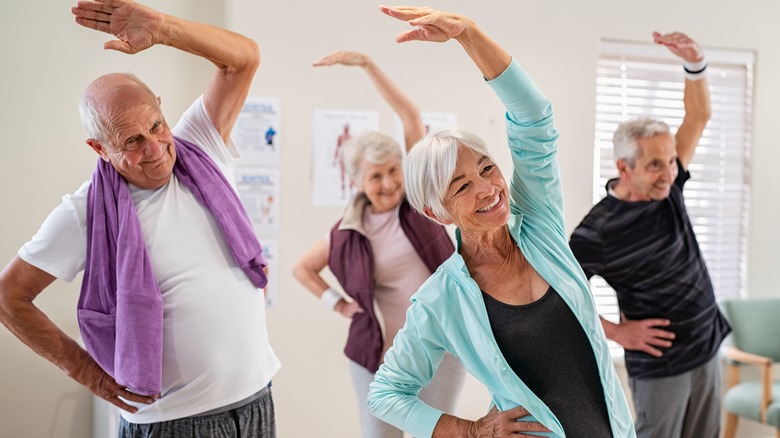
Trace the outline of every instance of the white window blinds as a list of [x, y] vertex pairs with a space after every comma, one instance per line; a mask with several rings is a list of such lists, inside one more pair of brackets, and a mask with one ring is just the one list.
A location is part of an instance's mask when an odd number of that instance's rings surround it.
[[[745, 286], [749, 185], [752, 93], [753, 53], [740, 51], [706, 50], [708, 62], [707, 76], [710, 86], [712, 115], [689, 166], [691, 178], [686, 184], [684, 194], [687, 208], [719, 299], [742, 296]], [[606, 196], [605, 181], [617, 176], [612, 150], [612, 134], [621, 121], [643, 115], [658, 117], [668, 123], [674, 134], [681, 123], [684, 113], [683, 103], [684, 73], [680, 60], [662, 46], [614, 41], [601, 41], [597, 73], [594, 179], [594, 203]], [[600, 314], [613, 322], [618, 322], [619, 313], [614, 292], [602, 278], [594, 277], [591, 283]], [[622, 348], [612, 343], [613, 356], [622, 356]]]

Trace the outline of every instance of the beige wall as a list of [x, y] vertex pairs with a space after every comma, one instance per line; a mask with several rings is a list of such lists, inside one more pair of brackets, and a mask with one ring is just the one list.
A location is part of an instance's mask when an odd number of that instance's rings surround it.
[[[297, 257], [327, 230], [341, 210], [311, 207], [311, 111], [316, 108], [367, 109], [380, 111], [382, 129], [389, 133], [393, 127], [391, 113], [359, 70], [343, 68], [316, 70], [309, 65], [323, 54], [342, 49], [367, 51], [424, 110], [456, 112], [462, 125], [482, 134], [495, 147], [503, 168], [508, 171], [501, 105], [456, 44], [393, 43], [393, 37], [408, 26], [381, 16], [372, 2], [339, 0], [320, 2], [262, 2], [242, 0], [155, 0], [152, 5], [172, 14], [228, 26], [259, 41], [264, 59], [251, 94], [280, 96], [283, 104], [279, 305], [268, 312], [272, 341], [284, 365], [274, 381], [279, 436], [359, 436], [354, 401], [342, 349], [348, 323], [327, 312], [289, 274]], [[757, 56], [755, 90], [748, 283], [750, 296], [778, 296], [772, 271], [780, 245], [780, 210], [774, 200], [780, 180], [773, 163], [780, 161], [780, 137], [773, 125], [780, 84], [780, 30], [775, 21], [780, 14], [780, 4], [750, 0], [739, 5], [721, 0], [659, 1], [652, 4], [617, 0], [544, 2], [439, 0], [427, 4], [469, 14], [518, 59], [553, 100], [559, 128], [568, 224], [570, 230], [590, 207], [597, 42], [604, 37], [648, 42], [652, 31], [684, 30], [707, 46], [756, 50]], [[132, 57], [99, 49], [106, 37], [73, 25], [68, 4], [46, 3], [15, 2], [0, 17], [0, 48], [4, 66], [0, 88], [0, 117], [5, 146], [0, 159], [0, 188], [5, 204], [0, 242], [0, 264], [11, 258], [65, 193], [75, 190], [90, 174], [96, 157], [86, 146], [76, 107], [81, 90], [96, 76], [111, 71], [133, 71], [162, 96], [166, 116], [173, 121], [199, 92], [212, 71], [209, 64], [161, 47]], [[90, 432], [90, 396], [53, 366], [31, 352], [5, 330], [0, 330], [0, 437], [85, 437]], [[78, 335], [74, 314], [79, 284], [56, 283], [36, 301], [69, 335]], [[462, 398], [460, 414], [474, 419], [488, 404], [486, 392], [471, 380]], [[766, 428], [741, 429], [741, 436], [772, 436]]]

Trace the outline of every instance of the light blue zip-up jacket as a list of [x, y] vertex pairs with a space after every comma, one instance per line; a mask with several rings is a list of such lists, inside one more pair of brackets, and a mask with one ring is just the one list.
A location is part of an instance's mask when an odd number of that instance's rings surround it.
[[[424, 283], [412, 298], [405, 325], [395, 338], [393, 347], [387, 352], [369, 392], [368, 405], [375, 416], [419, 438], [431, 436], [442, 412], [423, 403], [418, 397], [420, 389], [428, 385], [445, 352], [458, 357], [467, 371], [487, 387], [499, 411], [521, 406], [553, 433], [539, 433], [540, 436], [565, 437], [562, 426], [550, 409], [517, 377], [502, 355], [493, 335], [479, 286], [471, 277], [462, 257], [456, 252]], [[551, 104], [518, 64], [514, 61], [499, 77], [488, 82], [506, 107], [507, 133], [514, 168], [510, 188], [510, 218], [508, 225], [511, 234], [529, 263], [558, 293], [573, 311], [590, 341], [597, 362], [614, 438], [636, 437], [633, 423], [626, 399], [609, 354], [607, 343], [586, 278], [569, 247], [564, 225], [563, 204], [559, 166], [556, 159], [558, 133], [554, 126]]]

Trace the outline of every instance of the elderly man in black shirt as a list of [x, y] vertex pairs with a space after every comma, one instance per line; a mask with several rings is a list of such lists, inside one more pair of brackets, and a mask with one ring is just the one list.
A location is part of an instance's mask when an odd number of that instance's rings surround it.
[[717, 356], [718, 346], [731, 329], [717, 307], [711, 281], [683, 201], [683, 186], [690, 176], [687, 168], [710, 115], [709, 93], [706, 78], [706, 60], [699, 45], [684, 34], [675, 32], [666, 35], [654, 34], [655, 43], [664, 45], [683, 60], [686, 73], [684, 100], [685, 114], [682, 124], [673, 137], [666, 123], [652, 118], [640, 118], [621, 123], [614, 135], [615, 158], [620, 177], [607, 182], [608, 195], [595, 205], [572, 234], [570, 245], [587, 276], [599, 275], [605, 279], [616, 292], [622, 320], [617, 324], [601, 319], [607, 337], [621, 344], [626, 349], [626, 363], [637, 414], [636, 425], [638, 438], [718, 438], [720, 429], [720, 368]]

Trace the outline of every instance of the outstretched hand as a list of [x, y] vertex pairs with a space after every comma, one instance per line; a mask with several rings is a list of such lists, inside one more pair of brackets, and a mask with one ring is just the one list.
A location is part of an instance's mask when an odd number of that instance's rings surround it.
[[114, 35], [117, 39], [105, 43], [104, 48], [132, 54], [145, 50], [157, 43], [165, 20], [164, 15], [152, 9], [129, 0], [96, 0], [94, 1], [78, 1], [77, 5], [71, 9], [77, 23], [82, 26]]
[[338, 51], [330, 54], [313, 63], [314, 67], [335, 65], [337, 64], [349, 66], [364, 66], [371, 61], [370, 57], [360, 52]]
[[679, 32], [674, 32], [665, 34], [661, 34], [658, 32], [654, 32], [653, 36], [655, 44], [660, 44], [666, 46], [672, 53], [686, 61], [691, 62], [695, 62], [700, 60], [705, 56], [700, 46], [692, 39], [683, 33]]
[[493, 80], [506, 70], [512, 61], [511, 55], [482, 31], [472, 20], [465, 16], [458, 14], [438, 11], [428, 7], [396, 6], [380, 6], [381, 12], [391, 17], [407, 22], [413, 26], [417, 26], [417, 29], [400, 33], [396, 38], [396, 42], [418, 41], [443, 42], [453, 39], [457, 40], [480, 71], [486, 80]]
[[396, 37], [397, 42], [417, 41], [444, 42], [450, 39], [461, 37], [473, 24], [467, 17], [457, 14], [438, 11], [428, 7], [396, 6], [383, 6], [379, 8], [384, 14], [403, 21], [407, 21], [410, 25], [419, 27], [417, 29], [403, 32]]

